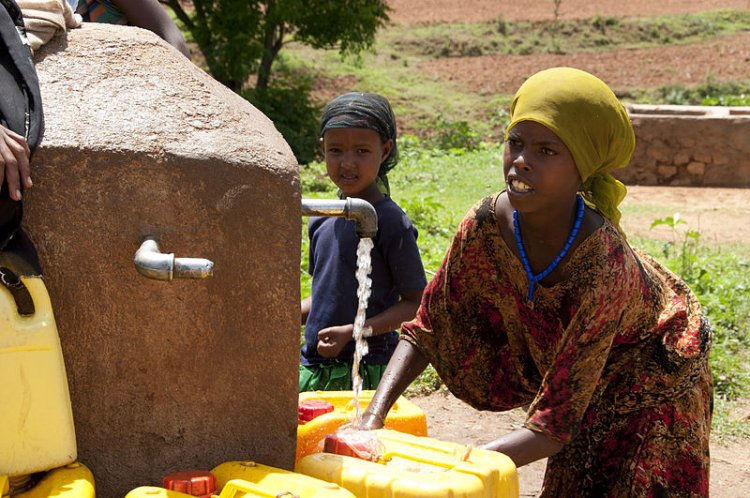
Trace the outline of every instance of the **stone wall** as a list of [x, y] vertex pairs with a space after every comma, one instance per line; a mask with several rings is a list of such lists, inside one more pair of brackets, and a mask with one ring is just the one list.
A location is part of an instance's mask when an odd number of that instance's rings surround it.
[[703, 186], [720, 187], [750, 187], [750, 107], [720, 107], [653, 105], [628, 105], [628, 110], [636, 133], [636, 148], [630, 164], [627, 168], [617, 171], [613, 174], [626, 184], [637, 185]]
[[[32, 160], [34, 187], [25, 194], [26, 228], [39, 250], [60, 333], [70, 386], [80, 461], [93, 469], [99, 498], [120, 498], [139, 485], [159, 485], [161, 477], [178, 469], [209, 469], [227, 460], [247, 459], [287, 468], [294, 466], [299, 332], [300, 191], [297, 165], [291, 150], [268, 119], [247, 102], [219, 84], [151, 32], [129, 27], [86, 24], [52, 41], [36, 55], [46, 119], [45, 139]], [[213, 260], [215, 275], [205, 280], [156, 281], [145, 278], [134, 268], [133, 255], [147, 235], [157, 238], [162, 252]]]

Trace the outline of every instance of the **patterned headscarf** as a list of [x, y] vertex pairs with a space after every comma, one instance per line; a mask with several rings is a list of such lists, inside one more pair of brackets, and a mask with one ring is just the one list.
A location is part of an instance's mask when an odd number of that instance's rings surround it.
[[392, 140], [393, 144], [390, 154], [382, 161], [378, 174], [378, 187], [383, 193], [390, 195], [387, 173], [396, 166], [399, 158], [396, 140], [397, 134], [395, 117], [388, 100], [378, 94], [351, 92], [337, 97], [325, 106], [320, 126], [320, 138], [322, 139], [326, 131], [331, 129], [348, 128], [357, 128], [373, 130], [380, 134], [383, 141]]
[[540, 123], [555, 133], [565, 144], [572, 154], [583, 183], [582, 196], [586, 202], [619, 228], [620, 213], [618, 206], [625, 196], [627, 191], [624, 185], [608, 173], [614, 170], [627, 166], [635, 146], [635, 137], [631, 122], [624, 107], [606, 84], [595, 76], [577, 69], [560, 67], [540, 71], [524, 82], [516, 93], [511, 107], [510, 122], [506, 130], [506, 139], [509, 130], [522, 121], [532, 121]]

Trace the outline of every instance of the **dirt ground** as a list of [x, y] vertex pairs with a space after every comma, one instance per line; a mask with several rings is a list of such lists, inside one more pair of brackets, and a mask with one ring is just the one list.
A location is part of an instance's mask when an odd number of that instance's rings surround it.
[[671, 229], [665, 226], [650, 228], [653, 220], [677, 214], [687, 223], [678, 225], [678, 233], [688, 229], [699, 231], [701, 242], [706, 244], [727, 243], [735, 243], [750, 244], [750, 189], [628, 186], [628, 193], [621, 207], [623, 214], [621, 222], [624, 231], [628, 234], [664, 240], [671, 240], [673, 236]]

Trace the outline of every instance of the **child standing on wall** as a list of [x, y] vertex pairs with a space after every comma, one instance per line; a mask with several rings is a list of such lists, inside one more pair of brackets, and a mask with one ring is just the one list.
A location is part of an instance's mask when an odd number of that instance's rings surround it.
[[[364, 389], [375, 389], [398, 341], [397, 328], [405, 321], [413, 319], [418, 308], [426, 280], [417, 243], [417, 231], [406, 214], [390, 197], [387, 172], [397, 164], [396, 123], [390, 104], [383, 96], [354, 92], [338, 96], [325, 107], [320, 128], [320, 141], [329, 178], [339, 188], [341, 197], [361, 198], [374, 206], [378, 219], [378, 229], [372, 253], [372, 289], [364, 327], [372, 329], [367, 338], [369, 352], [362, 360], [359, 367]], [[312, 275], [312, 296], [301, 301], [301, 311], [306, 343], [301, 350], [299, 390], [352, 390], [352, 364], [354, 351], [353, 324], [357, 310], [356, 252], [359, 239], [355, 231], [355, 222], [341, 218], [317, 217], [310, 220], [308, 230], [310, 243], [308, 272]]]

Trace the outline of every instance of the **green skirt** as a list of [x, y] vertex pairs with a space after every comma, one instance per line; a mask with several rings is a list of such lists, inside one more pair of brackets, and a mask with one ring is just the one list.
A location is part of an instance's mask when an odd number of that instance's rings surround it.
[[[331, 391], [344, 391], [353, 389], [352, 380], [352, 365], [347, 363], [335, 363], [310, 366], [299, 365], [299, 392], [320, 390]], [[360, 363], [359, 371], [363, 381], [363, 390], [373, 390], [377, 388], [387, 365], [373, 365]]]

